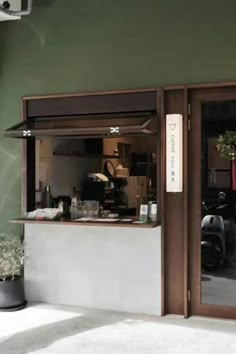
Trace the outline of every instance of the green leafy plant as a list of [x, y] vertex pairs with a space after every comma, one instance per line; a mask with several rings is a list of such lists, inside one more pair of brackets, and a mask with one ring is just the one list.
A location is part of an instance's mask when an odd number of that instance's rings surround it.
[[235, 160], [236, 156], [236, 131], [226, 131], [225, 134], [219, 136], [218, 141], [218, 145], [217, 143], [216, 147], [219, 152], [221, 157], [228, 160]]
[[0, 234], [0, 281], [14, 281], [15, 277], [21, 275], [23, 263], [24, 255], [24, 251], [23, 244], [20, 238], [12, 235], [6, 234]]

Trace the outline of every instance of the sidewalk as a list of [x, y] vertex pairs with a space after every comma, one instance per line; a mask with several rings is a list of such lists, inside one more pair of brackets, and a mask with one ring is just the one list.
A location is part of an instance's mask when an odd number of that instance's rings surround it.
[[39, 304], [29, 306], [22, 311], [9, 313], [0, 312], [0, 354], [7, 354], [134, 354], [221, 354], [225, 352], [232, 354], [236, 354], [236, 322], [232, 321], [193, 318], [186, 320], [180, 318], [168, 317], [162, 318], [147, 316], [134, 315], [66, 306], [59, 306]]

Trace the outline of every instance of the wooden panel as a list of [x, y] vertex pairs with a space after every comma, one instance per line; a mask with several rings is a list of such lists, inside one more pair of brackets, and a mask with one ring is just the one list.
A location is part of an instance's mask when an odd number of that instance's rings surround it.
[[126, 93], [112, 94], [80, 96], [64, 97], [54, 98], [30, 99], [28, 101], [28, 118], [37, 117], [65, 115], [109, 113], [147, 111], [151, 110], [156, 111], [156, 91], [151, 92], [144, 92]]
[[92, 91], [82, 91], [75, 93], [69, 93], [51, 94], [47, 94], [31, 96], [23, 96], [24, 101], [25, 100], [36, 100], [46, 98], [44, 99], [53, 98], [76, 97], [81, 96], [95, 96], [93, 95], [100, 96], [106, 95], [121, 94], [128, 93], [147, 92], [151, 92], [155, 91], [160, 88], [153, 87], [155, 88], [145, 88], [121, 90], [112, 90]]
[[30, 211], [35, 210], [35, 139], [28, 139], [26, 142], [26, 179], [27, 193], [26, 202], [27, 200], [26, 207], [27, 211]]
[[157, 99], [156, 102], [157, 118], [156, 122], [157, 124], [156, 131], [158, 132], [157, 135], [156, 154], [157, 158], [156, 165], [157, 187], [157, 197], [156, 201], [159, 206], [159, 210], [157, 214], [157, 221], [160, 225], [162, 218], [162, 195], [163, 187], [162, 183], [163, 181], [163, 177], [162, 175], [164, 171], [164, 169], [162, 169], [162, 165], [164, 157], [165, 152], [164, 145], [162, 141], [162, 124], [163, 116], [162, 112], [163, 108], [163, 90], [160, 90], [156, 92]]
[[161, 293], [161, 315], [164, 316], [166, 312], [165, 305], [166, 304], [165, 297], [165, 226], [164, 228], [165, 222], [165, 200], [166, 178], [166, 151], [165, 147], [166, 141], [166, 128], [165, 123], [164, 100], [164, 90], [160, 90], [159, 100], [161, 109], [160, 114], [160, 130], [161, 134], [160, 139], [160, 159], [159, 157], [160, 165], [160, 189], [160, 218], [162, 226], [161, 231], [161, 288], [162, 286]]
[[[164, 254], [165, 260], [164, 267], [165, 277], [164, 281], [165, 285], [165, 314], [173, 314], [184, 315], [184, 211], [184, 193], [165, 193], [164, 210], [165, 217], [164, 232]], [[184, 90], [175, 90], [166, 92], [165, 91], [164, 113], [167, 114], [179, 113], [184, 115], [184, 103], [185, 101]]]
[[[26, 142], [24, 139], [21, 143], [21, 212], [23, 216], [27, 209], [27, 184], [26, 180], [27, 180], [26, 174], [27, 168], [27, 161], [26, 157], [27, 155]], [[21, 100], [21, 121], [25, 120], [26, 119], [27, 109], [27, 102], [23, 100]]]
[[[21, 150], [21, 196], [22, 200], [21, 201], [21, 211], [23, 215], [26, 211], [30, 211], [35, 209], [35, 139], [30, 139], [25, 141], [22, 141]], [[28, 112], [28, 108], [27, 101], [23, 100], [21, 102], [21, 119], [22, 121], [26, 120]]]
[[183, 131], [184, 129], [183, 136], [183, 157], [184, 161], [183, 166], [183, 177], [184, 199], [183, 204], [184, 216], [184, 273], [184, 316], [186, 319], [189, 315], [189, 301], [188, 297], [189, 285], [189, 243], [188, 224], [189, 220], [188, 220], [189, 192], [188, 184], [189, 178], [188, 167], [189, 169], [188, 162], [188, 146], [189, 142], [188, 139], [189, 134], [188, 125], [189, 114], [188, 105], [189, 103], [188, 90], [189, 89], [185, 88], [184, 93], [184, 118]]
[[225, 82], [217, 82], [209, 83], [197, 84], [179, 85], [172, 85], [166, 86], [165, 85], [164, 90], [168, 91], [178, 90], [191, 89], [195, 89], [214, 88], [227, 88], [234, 87], [236, 86], [236, 82], [234, 81], [227, 81]]

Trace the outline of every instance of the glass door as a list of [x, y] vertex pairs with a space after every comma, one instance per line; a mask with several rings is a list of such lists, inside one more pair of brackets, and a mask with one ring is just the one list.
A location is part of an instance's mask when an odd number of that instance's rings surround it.
[[236, 89], [220, 89], [197, 92], [192, 95], [192, 109], [190, 139], [190, 162], [189, 179], [191, 192], [190, 197], [189, 223], [191, 247], [190, 252], [191, 280], [190, 299], [191, 314], [198, 315], [204, 315], [213, 317], [236, 318]]

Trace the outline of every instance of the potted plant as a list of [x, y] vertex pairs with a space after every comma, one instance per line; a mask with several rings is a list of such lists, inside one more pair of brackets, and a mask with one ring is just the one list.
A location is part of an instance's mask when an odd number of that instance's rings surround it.
[[8, 310], [8, 311], [21, 309], [21, 308], [25, 307], [26, 302], [25, 299], [23, 278], [22, 274], [23, 264], [24, 251], [23, 244], [20, 238], [12, 235], [6, 234], [0, 234], [0, 310]]
[[232, 183], [232, 190], [236, 191], [236, 132], [234, 131], [226, 131], [225, 134], [219, 136], [218, 140], [217, 149], [221, 157], [230, 161], [231, 161], [231, 165]]

